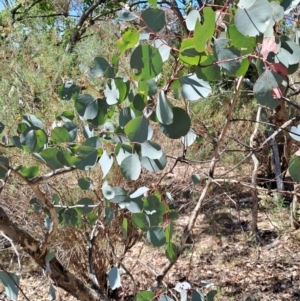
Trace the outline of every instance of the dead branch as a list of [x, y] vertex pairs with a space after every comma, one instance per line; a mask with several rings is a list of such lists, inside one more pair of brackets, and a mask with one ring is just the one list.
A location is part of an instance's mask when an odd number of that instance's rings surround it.
[[[87, 301], [106, 301], [108, 300], [104, 294], [96, 291], [90, 288], [86, 285], [74, 275], [66, 269], [62, 265], [55, 256], [49, 263], [50, 267], [49, 274], [50, 278], [60, 287], [68, 292], [80, 300]], [[24, 249], [24, 251], [30, 255], [35, 261], [38, 265], [44, 269], [46, 265], [46, 261], [45, 259], [46, 255], [43, 251], [39, 246], [39, 241], [37, 240], [26, 231], [22, 229], [13, 222], [10, 219], [5, 212], [1, 206], [0, 208], [0, 230], [2, 231], [14, 241], [14, 243], [21, 245]]]

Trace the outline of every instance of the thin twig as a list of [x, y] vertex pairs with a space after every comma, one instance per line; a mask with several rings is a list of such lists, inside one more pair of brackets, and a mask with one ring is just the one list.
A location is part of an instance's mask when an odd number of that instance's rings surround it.
[[18, 252], [16, 248], [12, 239], [6, 235], [5, 235], [3, 231], [0, 231], [0, 235], [4, 237], [5, 239], [9, 241], [14, 251], [17, 256], [18, 263], [19, 267], [19, 271], [21, 275], [22, 273], [22, 268], [20, 260], [20, 257]]

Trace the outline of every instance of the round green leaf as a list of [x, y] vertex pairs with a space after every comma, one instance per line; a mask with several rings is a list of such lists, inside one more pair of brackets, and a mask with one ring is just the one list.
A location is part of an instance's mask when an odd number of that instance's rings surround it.
[[75, 161], [74, 159], [74, 164], [78, 169], [83, 170], [87, 170], [93, 167], [95, 164], [97, 160], [98, 154], [96, 149], [89, 146], [81, 146], [76, 150], [76, 154], [77, 156]]
[[145, 232], [149, 229], [149, 220], [148, 216], [144, 213], [133, 213], [132, 216], [132, 221], [133, 225]]
[[139, 80], [149, 80], [156, 77], [161, 73], [163, 64], [161, 56], [158, 49], [152, 46], [148, 45], [138, 45], [134, 50], [131, 55], [130, 62], [130, 67], [138, 71], [133, 75], [134, 79]]
[[85, 141], [84, 145], [92, 147], [96, 149], [100, 148], [102, 146], [101, 143], [100, 139], [97, 137], [91, 137], [89, 138]]
[[200, 183], [200, 176], [197, 174], [193, 174], [192, 176], [192, 180], [194, 184], [196, 184]]
[[168, 125], [162, 124], [160, 122], [160, 130], [168, 137], [172, 139], [178, 139], [181, 137], [186, 135], [190, 129], [191, 121], [189, 116], [185, 110], [181, 108], [175, 107], [173, 107], [173, 120], [172, 124]]
[[54, 170], [58, 169], [63, 167], [63, 164], [58, 160], [57, 155], [59, 151], [59, 149], [55, 148], [46, 148], [48, 149], [44, 149], [40, 154], [40, 155], [46, 162], [48, 166]]
[[[81, 200], [76, 203], [76, 205], [80, 205], [80, 206], [76, 208], [78, 212], [80, 212], [82, 214], [87, 214], [91, 212], [92, 212], [93, 208], [94, 207], [90, 207], [88, 206], [93, 206], [94, 204], [93, 200], [88, 198], [82, 198]], [[80, 207], [83, 206], [85, 207]]]
[[215, 63], [215, 59], [213, 55], [211, 55], [207, 57], [207, 58], [202, 64], [201, 62], [201, 66], [196, 66], [196, 70], [195, 70], [197, 77], [203, 80], [208, 81], [216, 81], [220, 79], [221, 77], [220, 67], [217, 64], [213, 65], [211, 64]]
[[35, 129], [43, 129], [43, 123], [39, 118], [34, 115], [30, 114], [25, 114], [22, 119], [22, 123], [29, 125], [27, 126]]
[[138, 213], [142, 211], [143, 209], [143, 202], [142, 197], [138, 197], [133, 199], [131, 198], [127, 200], [123, 203], [119, 204], [120, 208], [126, 208], [132, 213]]
[[147, 232], [147, 238], [150, 243], [156, 247], [159, 247], [165, 244], [166, 240], [166, 239], [164, 231], [162, 227], [151, 227]]
[[13, 273], [12, 273], [5, 271], [0, 271], [0, 279], [3, 284], [7, 297], [12, 300], [17, 300], [19, 288], [19, 280], [18, 276]]
[[278, 87], [283, 81], [283, 79], [279, 74], [272, 72], [267, 69], [258, 79], [254, 85], [253, 89], [254, 95], [260, 105], [265, 105], [271, 108], [275, 108], [278, 104], [278, 102], [273, 96], [273, 92], [272, 94], [273, 89]]
[[132, 48], [138, 43], [139, 39], [139, 31], [136, 29], [132, 29], [128, 28], [124, 33], [123, 31], [122, 37], [117, 41], [117, 45], [122, 55], [123, 54], [124, 54], [126, 50]]
[[194, 33], [194, 45], [197, 51], [200, 52], [204, 52], [206, 49], [207, 41], [211, 40], [215, 31], [215, 13], [211, 8], [207, 7], [203, 8], [204, 22], [202, 25], [199, 20], [196, 20], [196, 23]]
[[61, 120], [65, 122], [72, 121], [75, 117], [73, 111], [64, 111], [63, 113], [56, 117], [56, 119], [60, 121]]
[[165, 14], [163, 10], [156, 8], [150, 8], [151, 7], [148, 8], [142, 12], [141, 16], [142, 22], [141, 21], [141, 26], [147, 26], [150, 31], [157, 32], [161, 31], [164, 28], [165, 24]]
[[93, 181], [89, 178], [80, 178], [79, 180], [78, 178], [78, 183], [79, 187], [83, 190], [92, 190], [93, 188]]
[[57, 159], [59, 163], [68, 167], [70, 167], [74, 165], [74, 160], [77, 158], [73, 156], [72, 155], [71, 151], [67, 149], [64, 149], [60, 151], [59, 150], [56, 156]]
[[74, 208], [69, 208], [63, 213], [65, 224], [69, 226], [76, 226], [78, 222], [78, 211]]
[[114, 196], [111, 201], [118, 204], [124, 202], [128, 199], [128, 195], [126, 190], [124, 188], [120, 187], [114, 187]]
[[63, 127], [55, 127], [51, 132], [51, 138], [53, 142], [53, 143], [57, 144], [58, 143], [64, 143], [69, 141], [69, 133], [67, 129]]
[[26, 143], [26, 146], [33, 152], [40, 152], [44, 149], [44, 145], [47, 143], [48, 139], [46, 134], [43, 130], [39, 129], [37, 130], [29, 130], [26, 135], [25, 139]]
[[133, 110], [128, 107], [122, 109], [119, 115], [119, 123], [120, 127], [125, 127], [125, 126], [131, 119], [135, 118], [135, 115]]
[[148, 134], [148, 129], [149, 121], [143, 116], [130, 120], [124, 128], [124, 131], [127, 136], [131, 142], [135, 142], [142, 143], [146, 140], [147, 140]]
[[241, 65], [241, 57], [240, 59], [241, 54], [239, 50], [233, 46], [228, 46], [230, 40], [222, 38], [220, 38], [215, 40], [214, 45], [214, 54], [217, 60], [219, 61], [223, 61], [224, 62], [218, 64], [222, 70], [227, 72], [229, 74], [235, 74], [240, 67]]
[[32, 178], [36, 177], [39, 171], [39, 167], [37, 166], [30, 166], [32, 167], [24, 168], [26, 167], [21, 168], [20, 173], [26, 178]]
[[180, 60], [185, 63], [191, 65], [196, 65], [199, 63], [200, 59], [200, 54], [195, 48], [194, 38], [188, 38], [182, 40], [179, 56]]
[[117, 16], [120, 21], [131, 21], [135, 20], [138, 16], [135, 13], [125, 9], [117, 12]]
[[78, 130], [77, 124], [76, 126], [74, 123], [70, 122], [65, 122], [64, 127], [68, 131], [69, 135], [69, 140], [67, 141], [72, 142], [76, 139], [76, 138]]
[[198, 136], [196, 132], [194, 131], [196, 130], [191, 129], [190, 130], [187, 134], [187, 135], [181, 138], [181, 143], [187, 147], [192, 145], [196, 140]]
[[89, 120], [93, 119], [97, 116], [98, 112], [98, 100], [96, 99], [94, 99], [94, 97], [88, 94], [82, 94], [76, 99], [75, 103], [75, 107], [78, 113], [82, 118], [84, 120]]

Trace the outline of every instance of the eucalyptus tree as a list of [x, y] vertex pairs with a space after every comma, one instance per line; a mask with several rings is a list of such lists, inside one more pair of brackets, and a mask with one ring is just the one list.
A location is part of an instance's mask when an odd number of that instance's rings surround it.
[[[173, 300], [167, 288], [162, 289], [164, 278], [183, 253], [186, 241], [192, 230], [213, 183], [224, 183], [249, 187], [253, 194], [253, 216], [252, 231], [259, 240], [257, 231], [258, 189], [257, 177], [260, 163], [257, 155], [265, 148], [272, 148], [277, 189], [272, 192], [295, 195], [295, 206], [300, 194], [296, 191], [286, 191], [283, 182], [287, 168], [295, 181], [299, 181], [300, 154], [292, 146], [293, 140], [300, 141], [300, 129], [297, 125], [299, 105], [289, 98], [300, 91], [295, 85], [290, 85], [289, 76], [297, 70], [300, 57], [298, 33], [295, 40], [278, 33], [275, 26], [284, 19], [284, 12], [293, 1], [242, 0], [237, 3], [228, 1], [218, 6], [207, 3], [190, 10], [185, 18], [175, 2], [148, 0], [146, 9], [133, 11], [134, 4], [117, 8], [116, 18], [123, 26], [122, 34], [117, 43], [118, 53], [112, 53], [110, 57], [96, 56], [91, 67], [86, 74], [89, 85], [95, 87], [86, 93], [70, 79], [66, 81], [57, 88], [59, 101], [71, 103], [75, 111], [67, 110], [60, 113], [50, 129], [45, 127], [42, 116], [37, 116], [28, 111], [14, 125], [1, 121], [0, 129], [3, 139], [2, 150], [15, 148], [32, 156], [38, 162], [31, 166], [20, 166], [8, 155], [0, 155], [0, 177], [2, 181], [1, 193], [16, 178], [31, 188], [35, 196], [29, 201], [35, 211], [44, 217], [44, 236], [40, 240], [22, 228], [4, 208], [0, 207], [0, 229], [4, 235], [19, 245], [45, 270], [56, 285], [66, 290], [81, 300], [106, 300], [123, 297], [121, 273], [127, 273], [134, 284], [132, 294], [136, 295], [136, 300], [151, 300], [159, 295], [160, 300]], [[201, 138], [196, 130], [196, 126], [201, 126], [201, 135], [214, 146], [209, 167], [198, 200], [178, 243], [173, 236], [174, 222], [178, 216], [177, 210], [173, 207], [171, 194], [161, 189], [161, 181], [178, 163], [191, 163], [186, 155], [189, 147]], [[243, 83], [248, 82], [246, 75], [253, 67], [258, 75], [254, 80], [253, 93], [258, 105], [258, 112], [252, 135], [241, 164], [249, 157], [253, 160], [253, 173], [248, 182], [216, 175], [215, 170], [226, 150], [227, 134], [233, 119], [234, 111], [243, 99], [239, 97]], [[131, 244], [127, 241], [130, 224], [155, 247], [164, 247], [168, 263], [153, 280], [154, 284], [152, 290], [140, 292], [135, 279], [123, 262], [126, 252], [118, 258], [108, 233], [116, 219], [120, 220], [120, 237], [127, 251]], [[143, 171], [160, 174], [160, 178], [153, 187], [141, 186], [132, 190], [110, 184], [108, 179], [99, 188], [89, 176], [78, 178], [78, 189], [93, 192], [95, 197], [73, 198], [65, 204], [60, 194], [50, 187], [47, 194], [42, 187], [53, 179], [79, 171], [86, 172], [100, 167], [103, 180], [119, 173], [128, 181], [138, 181]], [[87, 251], [85, 278], [72, 273], [58, 260], [56, 252], [51, 249], [51, 243], [59, 232], [65, 226], [80, 230], [82, 226], [90, 231], [86, 236]], [[232, 79], [232, 97], [228, 105], [223, 127], [219, 133], [211, 131], [204, 125], [200, 125], [192, 117], [191, 103], [206, 101], [213, 90], [213, 84], [221, 79]], [[96, 263], [92, 255], [100, 251], [94, 246], [100, 234], [111, 248], [111, 259], [113, 266], [102, 279], [95, 271]], [[165, 139], [180, 140], [182, 144], [182, 152], [176, 156], [171, 169], [165, 169], [170, 158], [155, 138], [155, 131], [160, 131]], [[19, 279], [16, 274], [1, 271], [0, 278], [3, 282], [7, 293], [12, 299], [16, 299]], [[88, 11], [102, 1], [86, 1], [87, 7], [71, 36], [71, 50], [76, 43], [83, 25], [90, 15]], [[268, 121], [265, 140], [255, 146], [262, 109], [274, 113]], [[182, 29], [175, 34], [167, 30], [166, 15], [170, 9], [174, 12]], [[190, 285], [186, 283], [176, 288], [184, 301]], [[200, 291], [194, 290], [192, 294], [193, 301], [205, 298]], [[191, 185], [200, 185], [200, 175], [194, 174], [191, 179]], [[291, 105], [297, 110], [294, 116], [290, 116], [287, 109]], [[284, 151], [280, 152], [277, 138], [281, 135]], [[213, 300], [216, 291], [207, 294], [207, 300]], [[51, 284], [50, 293], [54, 296], [56, 291]]]

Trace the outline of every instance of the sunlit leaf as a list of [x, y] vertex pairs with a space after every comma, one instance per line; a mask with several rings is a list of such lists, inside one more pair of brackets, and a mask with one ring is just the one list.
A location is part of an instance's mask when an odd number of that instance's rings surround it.
[[131, 55], [130, 62], [130, 67], [138, 71], [133, 75], [134, 79], [139, 80], [148, 80], [154, 78], [160, 74], [162, 70], [162, 58], [158, 49], [152, 46], [148, 45], [138, 45], [134, 50]]
[[111, 289], [111, 290], [115, 290], [117, 288], [122, 286], [121, 283], [121, 279], [119, 271], [117, 267], [112, 267], [108, 273], [109, 284]]
[[180, 80], [181, 84], [182, 92], [182, 96], [188, 100], [192, 101], [196, 101], [202, 98], [206, 98], [211, 92], [212, 90], [208, 82], [205, 81], [199, 78], [198, 78], [196, 74], [190, 74], [186, 76], [185, 76]]
[[135, 118], [129, 121], [124, 128], [125, 133], [131, 142], [136, 142], [143, 143], [146, 139], [147, 141], [148, 133], [148, 129], [149, 121], [143, 116]]
[[185, 21], [186, 21], [187, 30], [192, 31], [195, 29], [196, 21], [201, 21], [201, 17], [199, 11], [194, 9], [188, 13], [188, 14]]
[[273, 26], [275, 22], [273, 20], [272, 12], [272, 8], [268, 0], [260, 0], [250, 1], [247, 0], [239, 2], [239, 7], [235, 15], [235, 24], [237, 28], [240, 32], [246, 36], [251, 36], [253, 37], [265, 32], [265, 31], [269, 25]]
[[137, 180], [139, 177], [141, 170], [141, 164], [139, 159], [137, 155], [135, 154], [131, 154], [133, 155], [130, 155], [123, 160], [121, 164], [121, 171], [123, 175], [126, 179], [135, 180]]
[[194, 32], [194, 43], [195, 49], [199, 52], [204, 52], [206, 49], [207, 44], [211, 39], [214, 33], [215, 29], [215, 15], [214, 11], [210, 8], [206, 6], [203, 10], [204, 22], [202, 25], [199, 20], [196, 20], [196, 24]]

